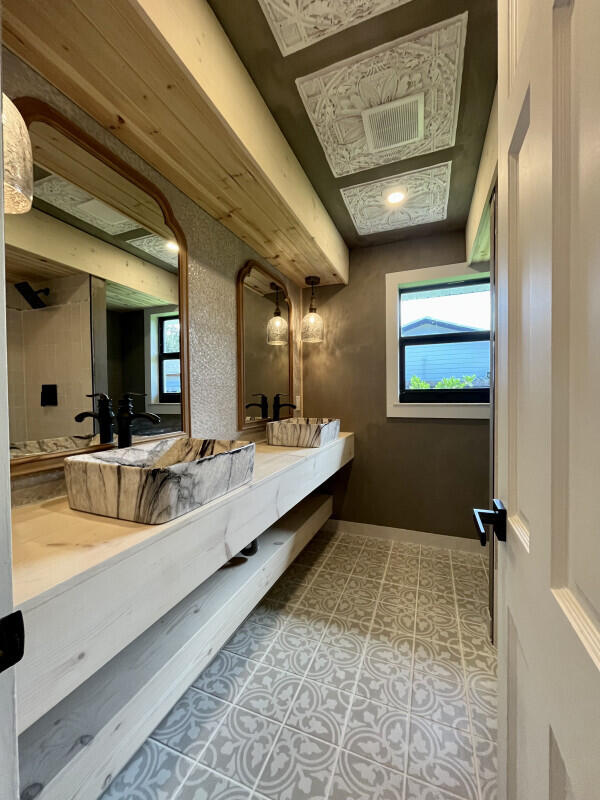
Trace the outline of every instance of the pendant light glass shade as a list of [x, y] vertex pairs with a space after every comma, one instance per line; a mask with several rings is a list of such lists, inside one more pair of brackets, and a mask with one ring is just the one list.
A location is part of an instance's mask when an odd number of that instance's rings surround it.
[[2, 93], [3, 156], [4, 176], [4, 212], [8, 214], [19, 214], [28, 212], [31, 208], [33, 195], [33, 165], [31, 141], [25, 122], [15, 105], [6, 95]]
[[311, 299], [308, 313], [303, 317], [301, 328], [301, 338], [302, 342], [311, 343], [318, 343], [323, 341], [324, 331], [324, 327], [323, 320], [317, 312], [314, 294], [314, 286], [320, 282], [319, 278], [315, 276], [310, 276], [306, 278], [306, 283], [312, 287]]
[[272, 284], [272, 288], [275, 288], [276, 294], [276, 306], [273, 317], [270, 318], [267, 325], [267, 344], [275, 346], [284, 346], [288, 344], [288, 323], [281, 315], [278, 296], [279, 292], [279, 288], [276, 284]]

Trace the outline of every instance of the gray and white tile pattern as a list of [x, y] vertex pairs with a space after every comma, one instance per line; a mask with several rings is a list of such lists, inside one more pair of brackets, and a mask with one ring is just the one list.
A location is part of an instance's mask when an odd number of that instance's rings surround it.
[[322, 532], [312, 541], [193, 684], [102, 796], [102, 800], [359, 800], [496, 800], [496, 655], [487, 638], [487, 567], [481, 555]]

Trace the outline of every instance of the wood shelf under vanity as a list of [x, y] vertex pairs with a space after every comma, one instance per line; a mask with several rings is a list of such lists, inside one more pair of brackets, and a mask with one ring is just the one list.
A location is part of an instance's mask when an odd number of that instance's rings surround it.
[[257, 444], [254, 477], [249, 484], [168, 523], [152, 526], [105, 518], [71, 510], [65, 497], [21, 507], [13, 510], [13, 575], [15, 604], [24, 614], [27, 645], [24, 658], [17, 668], [19, 732], [23, 732], [76, 689], [186, 597], [244, 547], [249, 544], [354, 457], [354, 434], [344, 433], [334, 442], [320, 449], [275, 447]]

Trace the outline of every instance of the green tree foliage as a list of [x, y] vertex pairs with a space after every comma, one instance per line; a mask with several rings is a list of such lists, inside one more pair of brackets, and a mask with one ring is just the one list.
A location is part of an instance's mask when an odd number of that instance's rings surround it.
[[[433, 388], [438, 389], [459, 389], [472, 387], [475, 379], [477, 375], [466, 375], [461, 378], [453, 377], [446, 377], [439, 380]], [[410, 389], [428, 389], [432, 388], [430, 383], [414, 375], [411, 378], [409, 386]]]

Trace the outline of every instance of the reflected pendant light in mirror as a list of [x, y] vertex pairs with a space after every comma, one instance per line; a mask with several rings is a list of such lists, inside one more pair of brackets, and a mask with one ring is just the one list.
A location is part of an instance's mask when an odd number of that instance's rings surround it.
[[308, 276], [305, 280], [312, 290], [309, 310], [302, 320], [301, 333], [301, 338], [303, 342], [312, 343], [318, 343], [323, 341], [323, 335], [324, 329], [323, 320], [317, 312], [314, 290], [314, 287], [320, 283], [320, 278], [317, 276]]
[[272, 282], [270, 286], [276, 293], [275, 309], [273, 317], [270, 318], [267, 325], [267, 344], [277, 346], [284, 346], [288, 344], [288, 323], [281, 315], [279, 304], [279, 292], [280, 288], [276, 283]]
[[4, 179], [4, 212], [8, 214], [19, 214], [28, 212], [31, 208], [33, 195], [33, 166], [31, 142], [25, 121], [12, 101], [3, 92], [2, 97], [3, 155]]

